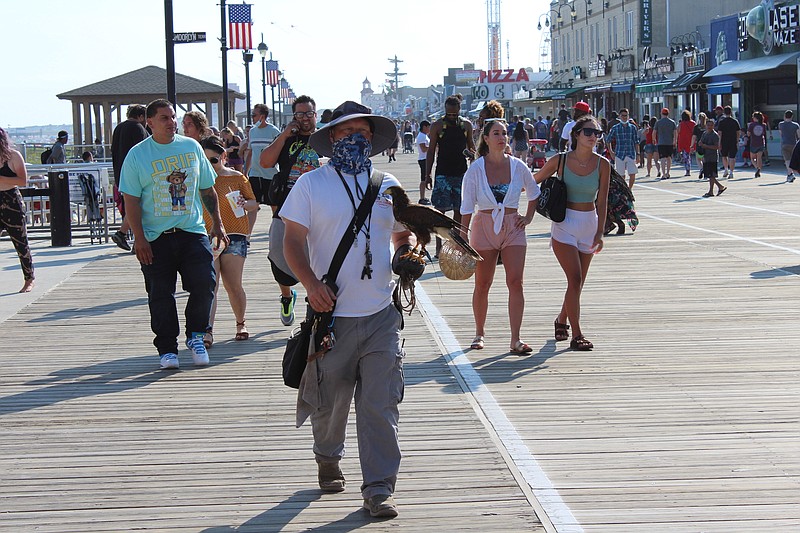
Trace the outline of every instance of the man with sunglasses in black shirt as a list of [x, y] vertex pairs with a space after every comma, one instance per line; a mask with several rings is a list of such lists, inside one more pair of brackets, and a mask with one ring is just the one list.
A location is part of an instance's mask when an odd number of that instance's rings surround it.
[[268, 257], [274, 278], [279, 285], [281, 294], [280, 303], [280, 316], [283, 325], [290, 326], [294, 323], [297, 292], [292, 288], [298, 281], [286, 262], [283, 251], [284, 224], [279, 215], [280, 208], [297, 179], [303, 174], [320, 166], [318, 154], [308, 143], [310, 137], [316, 130], [316, 105], [314, 100], [306, 95], [301, 95], [292, 103], [293, 119], [273, 142], [261, 152], [259, 163], [264, 168], [270, 168], [278, 164], [279, 171], [273, 178], [269, 190], [269, 202], [275, 209], [270, 229], [270, 248]]

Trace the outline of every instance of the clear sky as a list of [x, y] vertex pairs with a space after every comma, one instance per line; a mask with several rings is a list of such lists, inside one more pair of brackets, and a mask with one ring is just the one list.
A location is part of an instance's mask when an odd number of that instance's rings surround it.
[[[448, 67], [459, 67], [473, 62], [479, 70], [487, 67], [486, 0], [401, 0], [397, 2], [342, 0], [305, 0], [297, 3], [280, 0], [248, 0], [252, 2], [253, 32], [256, 46], [262, 35], [296, 94], [308, 94], [316, 99], [319, 108], [334, 107], [346, 99], [358, 100], [364, 77], [369, 78], [376, 93], [393, 67], [387, 59], [396, 55], [401, 60], [402, 84], [418, 87], [441, 83]], [[4, 57], [0, 87], [0, 125], [15, 127], [73, 122], [69, 102], [57, 99], [55, 95], [149, 65], [165, 67], [164, 0], [33, 0], [3, 1], [3, 29], [0, 35]], [[220, 16], [219, 0], [173, 0], [174, 31], [206, 31], [207, 43], [175, 45], [175, 71], [221, 85]], [[539, 15], [548, 11], [550, 0], [501, 0], [502, 66], [517, 69], [528, 66], [538, 71], [540, 59], [540, 33], [536, 29]], [[228, 78], [244, 92], [244, 71], [241, 50], [228, 51]], [[260, 56], [256, 53], [251, 69], [251, 94], [254, 103], [261, 100]]]

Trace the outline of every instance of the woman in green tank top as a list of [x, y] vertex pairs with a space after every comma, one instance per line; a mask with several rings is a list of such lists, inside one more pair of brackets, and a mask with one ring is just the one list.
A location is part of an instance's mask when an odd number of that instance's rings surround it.
[[[571, 325], [573, 336], [569, 345], [572, 349], [584, 351], [593, 349], [593, 344], [584, 337], [580, 324], [580, 296], [593, 255], [599, 253], [603, 247], [603, 232], [605, 223], [611, 167], [608, 160], [596, 153], [594, 148], [602, 133], [599, 123], [591, 114], [577, 120], [570, 134], [571, 151], [564, 154], [565, 162], [562, 176], [567, 187], [567, 213], [564, 221], [551, 223], [551, 247], [567, 278], [567, 288], [561, 309], [554, 323], [556, 341], [568, 340]], [[534, 177], [538, 184], [558, 171], [560, 156], [551, 158]]]

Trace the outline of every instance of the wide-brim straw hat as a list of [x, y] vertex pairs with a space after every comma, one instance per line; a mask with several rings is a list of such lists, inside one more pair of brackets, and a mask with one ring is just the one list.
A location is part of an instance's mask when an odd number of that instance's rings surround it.
[[455, 245], [448, 240], [443, 243], [439, 253], [439, 267], [442, 272], [448, 279], [457, 280], [465, 280], [471, 277], [476, 269], [476, 259], [467, 253], [459, 245]]
[[310, 136], [309, 145], [321, 156], [332, 157], [333, 153], [330, 135], [331, 128], [346, 121], [359, 118], [367, 119], [373, 125], [372, 151], [369, 156], [373, 156], [386, 150], [394, 143], [397, 136], [397, 129], [393, 121], [389, 118], [373, 114], [370, 108], [352, 101], [345, 101], [333, 111], [331, 120]]

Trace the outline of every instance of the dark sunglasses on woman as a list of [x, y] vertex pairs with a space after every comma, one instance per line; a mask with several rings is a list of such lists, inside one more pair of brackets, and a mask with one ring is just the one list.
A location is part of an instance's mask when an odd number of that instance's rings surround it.
[[594, 136], [598, 137], [602, 135], [604, 131], [591, 128], [581, 128], [580, 132], [582, 132], [584, 136], [589, 137]]

